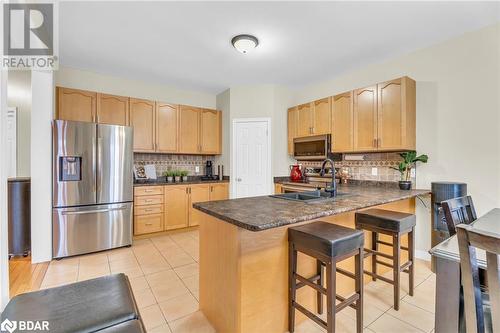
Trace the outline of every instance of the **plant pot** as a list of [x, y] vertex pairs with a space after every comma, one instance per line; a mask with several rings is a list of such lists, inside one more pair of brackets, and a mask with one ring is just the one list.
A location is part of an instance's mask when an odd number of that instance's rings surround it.
[[175, 176], [175, 182], [180, 182], [181, 178], [180, 176]]
[[167, 182], [173, 182], [173, 177], [172, 176], [168, 176], [167, 178]]
[[183, 176], [182, 179], [183, 182], [187, 182], [188, 178], [187, 176]]
[[412, 182], [410, 181], [399, 181], [399, 188], [402, 190], [411, 190], [412, 186]]

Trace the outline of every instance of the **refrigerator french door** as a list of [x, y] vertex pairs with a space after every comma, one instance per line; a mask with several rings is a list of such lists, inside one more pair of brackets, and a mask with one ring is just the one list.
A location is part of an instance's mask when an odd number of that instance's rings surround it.
[[53, 121], [53, 257], [58, 258], [99, 251], [123, 246], [132, 245], [133, 164], [132, 142], [133, 134], [131, 127], [58, 120]]

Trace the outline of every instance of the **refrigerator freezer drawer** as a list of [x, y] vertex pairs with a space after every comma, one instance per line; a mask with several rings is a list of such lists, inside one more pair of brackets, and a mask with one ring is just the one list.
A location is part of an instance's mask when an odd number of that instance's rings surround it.
[[130, 245], [132, 244], [132, 222], [133, 218], [132, 203], [125, 203], [115, 204], [53, 209], [53, 257], [58, 258], [88, 253]]

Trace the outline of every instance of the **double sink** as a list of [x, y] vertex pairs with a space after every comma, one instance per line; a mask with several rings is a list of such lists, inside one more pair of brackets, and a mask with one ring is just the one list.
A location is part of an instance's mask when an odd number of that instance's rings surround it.
[[[280, 194], [270, 195], [270, 197], [287, 200], [297, 201], [304, 202], [314, 202], [332, 199], [334, 199], [329, 192], [317, 190], [313, 191], [310, 191], [290, 193], [284, 193]], [[336, 197], [340, 197], [348, 195], [347, 193], [337, 192]]]

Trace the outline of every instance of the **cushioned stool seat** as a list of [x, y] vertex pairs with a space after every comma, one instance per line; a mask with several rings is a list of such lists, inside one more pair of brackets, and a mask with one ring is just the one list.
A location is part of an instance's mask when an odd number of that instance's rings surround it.
[[330, 223], [319, 221], [297, 227], [289, 228], [288, 234], [289, 236], [289, 241], [293, 242], [297, 246], [303, 247], [330, 257], [336, 257], [353, 252], [363, 246], [364, 240], [364, 235], [362, 231], [345, 227]]
[[[63, 286], [19, 295], [11, 299], [1, 316], [2, 321], [7, 318], [12, 320], [48, 321], [50, 332], [93, 332], [108, 328], [125, 322], [139, 319], [139, 313], [128, 279], [123, 273], [79, 282]], [[140, 319], [138, 323], [129, 323], [136, 327], [143, 328]], [[133, 332], [130, 326], [123, 332]], [[134, 332], [141, 332], [139, 329]]]
[[391, 231], [396, 232], [402, 232], [407, 231], [413, 228], [416, 224], [416, 218], [414, 214], [392, 211], [380, 209], [369, 209], [356, 213], [356, 225], [361, 228], [364, 226], [369, 226]]

